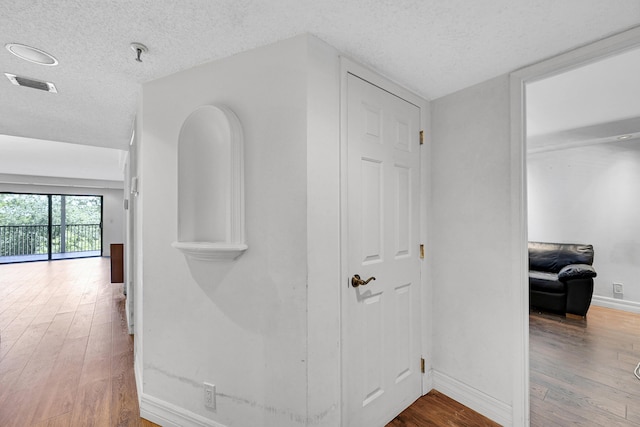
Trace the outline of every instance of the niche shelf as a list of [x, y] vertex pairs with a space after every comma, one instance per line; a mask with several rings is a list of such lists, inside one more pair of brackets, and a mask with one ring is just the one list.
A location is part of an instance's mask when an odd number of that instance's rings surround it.
[[245, 240], [243, 135], [241, 125], [236, 115], [227, 107], [220, 105], [207, 105], [196, 108], [185, 120], [180, 131], [178, 143], [178, 240], [171, 245], [189, 258], [205, 261], [220, 261], [237, 259], [248, 247]]

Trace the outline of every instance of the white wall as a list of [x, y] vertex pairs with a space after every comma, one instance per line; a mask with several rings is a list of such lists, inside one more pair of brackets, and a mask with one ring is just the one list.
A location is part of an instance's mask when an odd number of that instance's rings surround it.
[[[126, 157], [124, 168], [124, 197], [127, 203], [127, 209], [125, 210], [124, 233], [125, 237], [124, 242], [126, 250], [125, 255], [125, 272], [124, 276], [125, 284], [127, 321], [129, 334], [134, 334], [135, 330], [135, 306], [137, 305], [135, 284], [137, 272], [137, 264], [136, 260], [137, 252], [134, 244], [137, 240], [135, 235], [136, 207], [137, 197], [134, 190], [132, 195], [131, 185], [132, 177], [137, 176], [137, 157], [136, 153], [137, 147], [137, 130], [136, 130]], [[134, 130], [137, 125], [134, 121]]]
[[126, 152], [115, 149], [20, 137], [0, 134], [0, 171], [6, 174], [13, 174], [98, 180], [122, 181], [122, 166]]
[[[311, 37], [302, 36], [201, 66], [144, 85], [140, 116], [141, 135], [139, 159], [142, 260], [142, 281], [136, 283], [136, 293], [144, 289], [143, 305], [136, 312], [137, 345], [136, 361], [143, 416], [152, 420], [175, 415], [217, 425], [244, 426], [340, 425], [340, 321], [339, 64], [337, 52]], [[504, 76], [438, 100], [433, 111], [431, 234], [427, 247], [432, 267], [433, 299], [425, 314], [433, 339], [431, 364], [436, 388], [448, 384], [480, 397], [483, 403], [460, 400], [480, 411], [491, 405], [497, 411], [484, 413], [508, 425], [513, 388], [512, 297], [509, 111], [508, 77]], [[245, 134], [246, 224], [249, 250], [231, 264], [187, 262], [181, 253], [169, 246], [177, 239], [177, 141], [181, 123], [197, 106], [210, 103], [224, 103], [237, 113]], [[216, 384], [218, 411], [206, 410], [202, 399], [204, 381]]]
[[307, 311], [307, 401], [308, 425], [334, 427], [340, 424], [341, 387], [340, 368], [341, 355], [340, 350], [340, 293], [341, 289], [340, 256], [340, 111], [339, 107], [340, 91], [339, 85], [340, 71], [337, 51], [315, 38], [309, 37], [307, 55], [307, 253], [308, 280]]
[[[143, 144], [142, 136], [143, 131], [141, 117], [137, 115], [135, 121], [135, 134], [130, 149], [129, 166], [128, 173], [129, 177], [138, 176], [138, 194], [129, 196], [130, 222], [128, 227], [132, 227], [133, 253], [131, 269], [128, 273], [133, 281], [133, 318], [135, 339], [134, 344], [134, 366], [139, 403], [143, 397], [143, 373], [144, 329], [143, 325], [144, 319], [143, 309], [144, 295], [144, 264], [143, 229], [142, 225], [143, 217], [143, 206], [144, 182], [139, 178], [142, 174], [142, 164], [139, 153]], [[139, 115], [142, 110], [142, 101], [140, 96], [138, 102]]]
[[[103, 256], [110, 256], [110, 243], [124, 243], [124, 221], [123, 190], [120, 188], [92, 188], [82, 187], [82, 180], [77, 181], [77, 186], [71, 187], [50, 185], [59, 181], [57, 180], [44, 177], [32, 177], [28, 178], [17, 175], [9, 180], [14, 182], [23, 179], [34, 182], [39, 182], [39, 185], [32, 184], [0, 183], [0, 192], [32, 193], [47, 194], [99, 195], [103, 196]], [[43, 186], [47, 181], [51, 183]]]
[[594, 266], [598, 274], [594, 280], [595, 286], [594, 295], [613, 297], [612, 283], [622, 283], [624, 287], [624, 300], [640, 302], [640, 203], [639, 191], [640, 181], [640, 141], [635, 140], [532, 154], [528, 155], [528, 180], [529, 240], [541, 241], [594, 244]]
[[[640, 116], [640, 103], [636, 97], [640, 90], [640, 49], [633, 49], [614, 55], [602, 57], [598, 60], [537, 81], [527, 83], [526, 111], [527, 132], [529, 136], [550, 135], [561, 131], [596, 126]], [[624, 130], [618, 133], [628, 133]]]
[[[142, 375], [142, 410], [151, 420], [157, 407], [177, 409], [183, 416], [208, 419], [229, 426], [250, 426], [335, 425], [339, 417], [339, 257], [339, 213], [338, 58], [333, 50], [305, 35], [188, 70], [144, 85], [140, 115], [142, 132], [139, 155], [140, 195], [137, 202], [141, 206], [143, 287], [142, 367], [137, 368]], [[190, 262], [170, 244], [177, 239], [177, 139], [183, 120], [199, 105], [219, 103], [230, 107], [240, 119], [245, 136], [245, 180], [247, 251], [233, 263]], [[203, 381], [216, 384], [217, 411], [210, 411], [203, 406]]]
[[513, 288], [510, 241], [512, 234], [511, 221], [509, 87], [509, 76], [502, 76], [436, 100], [432, 102], [432, 211], [430, 220], [433, 297], [432, 307], [434, 388], [442, 390], [443, 386], [460, 393], [453, 397], [503, 423], [510, 423], [515, 365], [512, 350], [515, 346], [512, 322], [516, 308], [511, 305]]
[[110, 256], [110, 249], [109, 245], [113, 243], [124, 243], [124, 217], [125, 213], [123, 203], [123, 190], [98, 190], [98, 194], [103, 196], [103, 256]]

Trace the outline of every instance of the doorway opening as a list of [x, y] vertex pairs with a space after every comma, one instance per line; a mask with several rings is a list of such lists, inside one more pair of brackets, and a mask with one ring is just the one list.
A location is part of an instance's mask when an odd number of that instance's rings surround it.
[[[640, 289], [635, 280], [640, 271], [635, 254], [640, 248], [640, 204], [637, 197], [637, 183], [640, 179], [640, 108], [636, 95], [640, 90], [640, 49], [635, 48], [594, 60], [566, 71], [526, 84], [528, 241], [592, 245], [594, 256], [593, 266], [598, 275], [593, 278], [593, 293], [583, 281], [579, 287], [569, 280], [564, 288], [549, 287], [544, 294], [532, 290], [532, 312], [530, 316], [530, 396], [531, 426], [560, 421], [548, 415], [550, 406], [562, 408], [563, 418], [578, 424], [599, 418], [613, 424], [633, 421], [633, 396], [628, 400], [617, 397], [611, 401], [621, 410], [612, 412], [608, 406], [597, 406], [617, 392], [622, 397], [631, 384], [638, 382], [633, 374], [640, 355], [633, 347], [634, 330], [625, 330], [626, 324], [639, 324], [640, 317], [634, 313], [640, 300]], [[606, 379], [588, 375], [598, 354], [616, 353], [615, 369], [607, 372]], [[586, 305], [585, 318], [574, 319], [563, 313]], [[567, 303], [551, 309], [552, 298], [558, 298], [564, 289]], [[589, 402], [574, 412], [571, 406], [578, 402]], [[631, 346], [629, 352], [617, 351]]]
[[[528, 140], [527, 135], [531, 136], [528, 127], [532, 126], [527, 120], [528, 113], [525, 104], [530, 94], [528, 90], [533, 83], [627, 52], [638, 48], [640, 41], [640, 26], [622, 33], [522, 69], [511, 74], [512, 123], [512, 177], [514, 201], [513, 218], [518, 238], [514, 238], [514, 261], [517, 265], [517, 281], [520, 285], [516, 293], [520, 310], [517, 320], [520, 331], [517, 356], [518, 371], [524, 375], [517, 377], [516, 388], [519, 398], [514, 403], [514, 424], [517, 420], [526, 425], [534, 425], [534, 405], [530, 405], [529, 396], [530, 389], [532, 400], [536, 389], [535, 384], [530, 388], [530, 370], [535, 367], [537, 362], [529, 357], [529, 330], [528, 265], [527, 242], [529, 238], [528, 231], [529, 227], [528, 188], [527, 149], [538, 141]], [[596, 222], [594, 226], [602, 226], [612, 216], [608, 215]], [[582, 131], [593, 131], [597, 128], [581, 125]], [[629, 124], [628, 117], [617, 120], [618, 124]], [[598, 88], [594, 86], [588, 88], [588, 96]], [[586, 186], [580, 193], [588, 193], [591, 189]], [[598, 247], [593, 246], [598, 260]], [[603, 253], [600, 259], [606, 258], [607, 254]], [[568, 142], [577, 146], [578, 142]], [[590, 97], [589, 102], [593, 103], [594, 99]], [[554, 206], [557, 211], [563, 208]], [[565, 137], [573, 132], [564, 133]], [[576, 180], [572, 175], [569, 179]]]
[[102, 256], [103, 248], [102, 226], [103, 210], [103, 196], [83, 195], [6, 193], [0, 193], [0, 264], [5, 263], [26, 262]]

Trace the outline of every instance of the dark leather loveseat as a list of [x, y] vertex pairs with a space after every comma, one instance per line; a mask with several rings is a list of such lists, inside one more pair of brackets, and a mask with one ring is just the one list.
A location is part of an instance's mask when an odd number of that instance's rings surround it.
[[529, 242], [529, 272], [530, 306], [558, 313], [566, 313], [585, 317], [590, 305], [593, 291], [593, 279], [597, 275], [592, 266], [594, 255], [593, 246], [584, 244], [569, 244], [534, 242]]

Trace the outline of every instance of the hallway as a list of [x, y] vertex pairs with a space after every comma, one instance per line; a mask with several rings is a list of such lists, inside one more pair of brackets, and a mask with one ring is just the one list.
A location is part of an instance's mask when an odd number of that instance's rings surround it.
[[[66, 427], [85, 426], [109, 427], [114, 426], [152, 427], [157, 425], [140, 418], [133, 365], [133, 338], [128, 334], [125, 316], [125, 299], [122, 293], [122, 284], [111, 284], [109, 258], [86, 258], [70, 260], [0, 265], [0, 426]], [[391, 422], [388, 426], [491, 426], [496, 424], [436, 391], [420, 399]]]
[[128, 335], [124, 311], [125, 303], [121, 284], [110, 284], [109, 258], [89, 258], [85, 259], [0, 265], [0, 426], [149, 426], [154, 425], [140, 419], [133, 367], [133, 338]]

